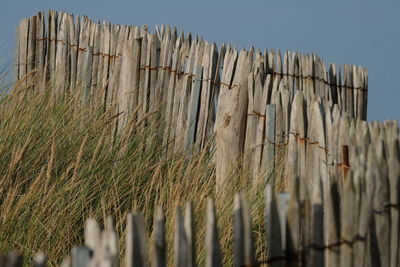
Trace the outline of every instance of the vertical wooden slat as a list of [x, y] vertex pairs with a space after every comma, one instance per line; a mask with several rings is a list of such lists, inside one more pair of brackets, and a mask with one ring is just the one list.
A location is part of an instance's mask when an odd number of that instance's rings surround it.
[[75, 92], [75, 88], [77, 76], [77, 70], [78, 50], [78, 45], [79, 45], [78, 41], [79, 35], [78, 37], [79, 30], [77, 31], [76, 27], [79, 27], [79, 20], [76, 21], [76, 25], [73, 15], [69, 15], [67, 18], [67, 24], [69, 28], [69, 41], [67, 45], [69, 47], [70, 67], [68, 70], [69, 76], [69, 88], [71, 92]]
[[175, 224], [174, 247], [174, 259], [175, 265], [173, 266], [180, 267], [188, 266], [190, 263], [188, 242], [185, 230], [184, 221], [184, 217], [182, 213], [181, 207], [177, 207], [176, 212]]
[[[247, 108], [247, 90], [246, 90], [248, 74], [247, 55], [246, 51], [241, 51], [237, 60], [237, 51], [233, 51], [232, 56], [222, 78], [222, 83], [227, 84], [221, 86], [221, 88], [218, 105], [218, 111], [215, 126], [216, 157], [217, 163], [216, 173], [217, 185], [217, 191], [219, 191], [227, 185], [226, 179], [229, 172], [236, 168], [238, 161], [241, 157], [243, 150], [245, 130], [245, 120]], [[236, 64], [235, 74], [233, 71]], [[233, 82], [232, 77], [234, 73]]]
[[[252, 173], [254, 186], [260, 182], [261, 174], [260, 170], [264, 172], [263, 167], [265, 166], [261, 163], [263, 162], [262, 156], [264, 145], [265, 139], [266, 121], [266, 110], [268, 94], [270, 93], [271, 83], [271, 75], [267, 75], [263, 87], [260, 82], [255, 89], [260, 91], [255, 97], [257, 98], [256, 104], [254, 108], [252, 116], [256, 118], [255, 131], [255, 135], [252, 142], [252, 146], [254, 149], [252, 168]], [[264, 175], [262, 178], [266, 177]]]
[[[38, 72], [38, 78], [37, 82], [41, 81], [43, 82], [44, 69], [45, 59], [45, 33], [44, 14], [41, 12], [39, 12], [36, 17], [36, 31], [35, 42], [36, 46], [35, 47], [36, 51], [35, 52], [35, 68]], [[39, 84], [39, 90], [43, 90], [44, 88], [43, 89], [44, 84], [40, 83]]]
[[254, 252], [254, 246], [252, 234], [251, 223], [250, 211], [247, 203], [242, 194], [236, 194], [234, 204], [234, 266], [256, 266], [256, 262]]
[[102, 42], [103, 42], [101, 53], [103, 54], [101, 58], [102, 58], [102, 62], [100, 71], [99, 72], [100, 77], [99, 78], [99, 83], [100, 81], [99, 87], [100, 91], [99, 98], [99, 102], [101, 102], [103, 107], [104, 107], [104, 111], [106, 109], [107, 105], [108, 86], [110, 75], [109, 77], [110, 57], [111, 53], [110, 52], [111, 30], [111, 26], [109, 22], [107, 22], [103, 24], [103, 38]]
[[325, 252], [325, 263], [327, 267], [331, 266], [335, 267], [339, 266], [340, 260], [340, 246], [335, 245], [340, 243], [340, 208], [340, 202], [338, 188], [337, 184], [334, 180], [334, 177], [330, 177], [327, 188], [328, 192], [326, 193], [327, 197], [324, 203], [324, 226], [325, 238], [324, 243], [326, 247]]
[[[71, 252], [71, 259], [70, 266], [73, 267], [85, 267], [89, 266], [91, 259], [91, 252], [89, 248], [85, 247], [74, 247]], [[68, 263], [68, 259], [66, 259], [64, 264], [67, 265]]]
[[[181, 107], [182, 84], [184, 81], [185, 77], [184, 73], [188, 73], [189, 65], [187, 59], [185, 58], [189, 56], [190, 43], [187, 39], [183, 43], [182, 47], [179, 51], [179, 55], [178, 55], [176, 68], [174, 74], [174, 78], [176, 79], [174, 89], [174, 98], [172, 102], [171, 116], [169, 137], [170, 139], [170, 144], [168, 150], [170, 151], [175, 149], [178, 141], [177, 131], [179, 122], [179, 114]], [[174, 81], [171, 81], [170, 84], [171, 86]]]
[[20, 55], [19, 57], [20, 51], [20, 27], [19, 24], [16, 28], [15, 33], [15, 46], [14, 65], [14, 70], [15, 80], [18, 80], [20, 76], [19, 72], [20, 70]]
[[216, 53], [216, 44], [206, 43], [204, 54], [203, 62], [204, 66], [202, 88], [200, 100], [201, 100], [199, 116], [199, 123], [197, 130], [197, 134], [199, 137], [200, 146], [203, 147], [205, 143], [206, 136], [207, 120], [210, 111], [209, 106], [210, 108], [211, 93], [214, 86], [211, 79], [215, 76], [216, 68], [216, 62], [217, 58]]
[[177, 120], [177, 124], [175, 132], [175, 149], [180, 150], [187, 144], [182, 142], [186, 141], [185, 135], [188, 122], [187, 117], [189, 105], [190, 95], [192, 82], [191, 81], [192, 79], [191, 72], [195, 54], [196, 47], [196, 43], [192, 43], [190, 47], [190, 51], [189, 52], [188, 57], [184, 62], [182, 83], [181, 84], [179, 99], [179, 109], [177, 113], [178, 115]]
[[[98, 84], [99, 62], [100, 43], [101, 33], [101, 25], [97, 24], [98, 23], [93, 23], [91, 26], [90, 43], [89, 45], [93, 46], [93, 52], [92, 67], [91, 80], [92, 78], [91, 90], [91, 94], [93, 97], [98, 89], [97, 83]], [[94, 109], [98, 108], [98, 103], [95, 102], [95, 99], [93, 99], [92, 104], [92, 108]]]
[[116, 63], [118, 57], [117, 55], [118, 43], [119, 43], [117, 39], [118, 38], [120, 33], [121, 33], [121, 25], [110, 25], [110, 41], [108, 67], [108, 78], [106, 82], [107, 86], [107, 89], [105, 93], [105, 100], [104, 98], [105, 106], [105, 110], [109, 110], [113, 100], [113, 95], [115, 90], [114, 86], [115, 82], [115, 61]]
[[80, 77], [83, 79], [82, 84], [83, 95], [82, 100], [82, 106], [87, 107], [90, 97], [91, 82], [92, 82], [91, 78], [92, 68], [93, 50], [93, 46], [88, 46], [84, 54], [82, 70], [82, 74]]
[[206, 119], [206, 123], [204, 143], [212, 138], [210, 137], [213, 136], [214, 132], [217, 109], [220, 90], [219, 82], [221, 78], [220, 74], [221, 70], [220, 66], [224, 60], [226, 48], [224, 43], [220, 48], [218, 54], [215, 47], [214, 53], [217, 54], [214, 60], [215, 60], [214, 75], [210, 78], [212, 78], [212, 84], [211, 88], [209, 106], [208, 116]]
[[138, 70], [134, 68], [137, 62], [134, 56], [134, 42], [131, 40], [127, 40], [122, 51], [122, 58], [120, 76], [119, 87], [117, 92], [118, 94], [117, 102], [118, 104], [118, 113], [121, 114], [118, 121], [118, 131], [120, 132], [126, 125], [130, 115], [132, 108], [130, 105], [132, 102], [131, 98], [133, 98], [133, 85], [134, 81], [133, 80], [136, 76], [133, 74]]
[[28, 44], [29, 24], [29, 18], [28, 18], [21, 21], [19, 27], [19, 54], [18, 52], [19, 58], [19, 76], [18, 78], [20, 79], [25, 76], [26, 76], [27, 72], [28, 49]]
[[35, 267], [45, 267], [47, 263], [47, 256], [42, 252], [38, 252], [35, 256], [34, 258], [33, 265]]
[[148, 76], [148, 68], [146, 71], [147, 57], [147, 50], [148, 42], [147, 33], [143, 34], [142, 38], [141, 47], [140, 65], [140, 69], [139, 94], [139, 104], [141, 105], [141, 109], [139, 115], [139, 116], [143, 116], [146, 112], [147, 107], [148, 97], [147, 87], [148, 85], [146, 77]]
[[399, 262], [399, 253], [400, 248], [399, 237], [399, 230], [400, 226], [399, 221], [399, 212], [400, 188], [400, 158], [399, 143], [398, 139], [390, 143], [389, 151], [388, 166], [388, 173], [390, 193], [390, 228], [391, 226], [390, 235], [390, 267], [398, 266]]
[[190, 267], [194, 267], [195, 265], [196, 256], [195, 251], [196, 253], [195, 240], [195, 231], [194, 220], [192, 204], [189, 201], [186, 205], [185, 209], [184, 222], [184, 226], [187, 243], [187, 253], [188, 261], [186, 266]]
[[53, 96], [56, 100], [66, 93], [64, 90], [68, 88], [67, 85], [66, 80], [68, 69], [66, 68], [68, 63], [68, 56], [67, 58], [68, 49], [67, 45], [69, 41], [69, 28], [67, 22], [67, 14], [63, 14], [61, 18], [60, 28], [57, 34], [57, 38], [58, 38], [56, 47], [57, 51], [56, 50], [55, 67], [55, 86]]
[[[86, 78], [86, 74], [91, 76], [91, 70], [89, 75], [86, 68], [84, 68], [84, 62], [87, 57], [87, 52], [89, 47], [90, 35], [90, 26], [92, 22], [85, 16], [81, 19], [80, 25], [80, 29], [78, 40], [79, 40], [78, 45], [77, 55], [76, 78], [76, 86], [77, 88], [81, 88], [82, 84]], [[92, 52], [91, 52], [93, 55], [93, 45], [92, 48]], [[89, 64], [92, 65], [92, 63]]]
[[218, 233], [217, 220], [215, 212], [215, 205], [213, 199], [208, 199], [207, 204], [206, 232], [205, 246], [206, 254], [206, 260], [205, 267], [216, 267], [221, 266], [221, 255], [218, 237]]
[[277, 198], [277, 202], [279, 218], [281, 233], [281, 235], [282, 251], [286, 251], [287, 230], [287, 215], [289, 199], [289, 193], [283, 192], [282, 193], [278, 193]]
[[295, 267], [300, 265], [300, 247], [301, 243], [300, 228], [300, 210], [299, 185], [299, 177], [295, 176], [291, 184], [290, 199], [288, 204], [286, 226], [286, 254], [286, 265]]
[[341, 208], [341, 212], [340, 233], [342, 238], [341, 242], [340, 253], [340, 266], [353, 266], [353, 258], [352, 243], [354, 239], [355, 235], [355, 227], [354, 223], [356, 219], [355, 206], [356, 201], [355, 198], [355, 190], [353, 180], [353, 175], [349, 175], [346, 179], [344, 186], [342, 195]]
[[[389, 242], [390, 234], [390, 218], [389, 209], [385, 203], [389, 203], [390, 200], [389, 195], [389, 183], [387, 173], [387, 163], [385, 159], [386, 157], [384, 149], [384, 145], [380, 137], [372, 141], [376, 144], [374, 149], [372, 144], [367, 155], [372, 158], [368, 162], [371, 166], [375, 166], [375, 172], [371, 179], [373, 179], [375, 183], [374, 188], [374, 194], [372, 204], [374, 213], [373, 217], [374, 217], [377, 251], [377, 256], [375, 257], [380, 264], [380, 266], [389, 266], [390, 262], [390, 240]], [[373, 157], [375, 154], [375, 160]]]
[[127, 220], [126, 241], [126, 248], [125, 257], [126, 255], [125, 261], [126, 267], [148, 266], [147, 249], [147, 244], [143, 217], [139, 212], [134, 214], [128, 214]]
[[157, 50], [159, 45], [159, 41], [156, 35], [152, 34], [148, 34], [148, 40], [149, 42], [147, 54], [147, 66], [149, 67], [147, 72], [148, 74], [146, 77], [145, 81], [148, 85], [148, 92], [149, 96], [148, 107], [147, 109], [151, 112], [157, 109], [159, 104], [156, 98], [156, 88], [158, 67], [158, 62], [159, 58]]
[[[106, 219], [105, 228], [102, 233], [103, 245], [104, 246], [103, 251], [107, 253], [108, 255], [108, 259], [107, 259], [110, 263], [110, 267], [117, 267], [119, 263], [119, 253], [118, 238], [117, 234], [115, 230], [115, 225], [112, 217], [108, 216]], [[143, 249], [147, 246], [142, 245]]]
[[[356, 170], [354, 176], [357, 183], [357, 190], [355, 190], [357, 194], [357, 203], [360, 208], [357, 221], [358, 221], [357, 234], [353, 245], [354, 261], [355, 265], [366, 266], [371, 266], [371, 261], [370, 257], [371, 249], [369, 238], [371, 225], [372, 211], [372, 207], [373, 191], [367, 188], [374, 182], [368, 179], [365, 175], [365, 171], [360, 165]], [[364, 159], [360, 159], [360, 163], [361, 161]]]
[[248, 80], [248, 94], [247, 115], [246, 130], [244, 148], [244, 166], [245, 170], [251, 171], [252, 167], [252, 159], [253, 151], [252, 142], [254, 141], [255, 135], [256, 121], [256, 117], [254, 113], [255, 96], [254, 95], [256, 90], [255, 87], [257, 86], [258, 90], [260, 86], [256, 85], [261, 84], [261, 79], [258, 71], [255, 73], [250, 73]]
[[303, 123], [299, 120], [304, 119], [298, 116], [302, 114], [301, 107], [302, 109], [302, 102], [303, 100], [300, 90], [295, 96], [292, 106], [290, 122], [290, 128], [288, 132], [287, 154], [286, 158], [285, 175], [285, 188], [291, 188], [291, 184], [296, 177], [298, 176], [300, 171], [299, 168], [299, 155], [298, 150], [300, 138], [299, 137], [300, 134], [298, 128], [299, 128], [298, 124]]
[[323, 214], [324, 212], [322, 198], [321, 185], [321, 181], [319, 176], [314, 176], [313, 188], [311, 202], [311, 236], [310, 257], [309, 262], [310, 266], [324, 266], [324, 248], [323, 250], [324, 242]]
[[173, 118], [172, 118], [174, 107], [174, 103], [176, 100], [176, 95], [175, 95], [177, 80], [178, 82], [177, 74], [177, 70], [179, 62], [179, 57], [181, 46], [181, 41], [179, 38], [176, 43], [172, 58], [171, 74], [169, 78], [167, 89], [167, 93], [166, 108], [164, 120], [165, 128], [165, 133], [163, 137], [163, 143], [168, 151], [169, 145], [173, 141], [171, 136], [173, 125], [172, 126]]
[[23, 263], [22, 258], [23, 257], [14, 252], [9, 252], [11, 253], [4, 254], [0, 254], [0, 266], [9, 267], [22, 267]]
[[30, 84], [33, 80], [34, 82], [34, 75], [32, 72], [35, 68], [35, 62], [36, 42], [36, 16], [34, 16], [29, 18], [29, 32], [28, 37], [27, 58], [27, 74], [29, 74], [28, 78], [27, 79], [27, 83]]
[[265, 168], [266, 182], [275, 183], [275, 178], [274, 180], [275, 174], [275, 129], [276, 107], [273, 103], [269, 105], [266, 105], [265, 118], [265, 130], [263, 154], [262, 165]]
[[161, 207], [158, 207], [156, 211], [154, 226], [154, 240], [153, 244], [154, 258], [154, 265], [157, 267], [165, 267], [166, 265], [166, 247], [165, 226], [165, 220], [163, 212]]
[[200, 95], [202, 88], [201, 89], [203, 71], [203, 67], [201, 66], [197, 66], [195, 78], [193, 88], [191, 94], [190, 102], [189, 107], [190, 107], [189, 114], [189, 121], [187, 137], [187, 147], [190, 147], [193, 143], [194, 145], [195, 141], [198, 137], [197, 135], [196, 137], [196, 130], [198, 125], [199, 111], [200, 99]]
[[282, 181], [283, 176], [284, 162], [286, 146], [285, 145], [284, 117], [284, 113], [282, 100], [283, 82], [282, 78], [279, 84], [278, 89], [273, 96], [271, 103], [275, 104], [276, 109], [275, 110], [275, 144], [274, 142], [275, 148], [275, 164], [274, 173], [275, 185]]
[[[156, 94], [155, 98], [156, 98], [159, 104], [160, 116], [160, 117], [162, 121], [165, 115], [165, 111], [166, 103], [163, 98], [166, 93], [165, 86], [167, 77], [167, 73], [170, 74], [167, 70], [170, 65], [168, 64], [168, 60], [170, 57], [171, 50], [171, 46], [170, 39], [169, 38], [160, 40], [160, 53], [158, 67], [158, 71], [155, 90]], [[164, 124], [160, 127], [164, 128]]]
[[282, 248], [282, 232], [277, 204], [273, 189], [271, 182], [266, 185], [265, 194], [266, 207], [265, 210], [265, 222], [267, 238], [266, 239], [268, 256], [267, 261], [270, 266], [275, 267], [284, 266], [284, 262], [285, 260]]
[[97, 222], [93, 219], [89, 218], [86, 222], [84, 233], [85, 246], [92, 250], [93, 251], [95, 251], [97, 247], [101, 242], [101, 231], [100, 227]]

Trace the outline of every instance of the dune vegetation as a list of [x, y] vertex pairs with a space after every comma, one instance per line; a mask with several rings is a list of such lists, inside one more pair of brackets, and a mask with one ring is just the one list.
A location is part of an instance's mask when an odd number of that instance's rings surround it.
[[81, 89], [55, 101], [51, 94], [52, 83], [33, 92], [30, 84], [23, 80], [12, 85], [11, 91], [0, 102], [0, 235], [0, 251], [16, 251], [23, 254], [25, 263], [29, 262], [39, 250], [48, 254], [49, 263], [54, 266], [60, 263], [74, 245], [82, 244], [84, 221], [91, 216], [102, 223], [109, 214], [114, 218], [121, 244], [121, 253], [124, 253], [124, 226], [128, 212], [140, 212], [144, 214], [147, 231], [151, 241], [152, 223], [156, 206], [161, 206], [165, 212], [167, 233], [168, 260], [172, 262], [174, 213], [177, 206], [184, 206], [188, 200], [193, 204], [196, 225], [198, 258], [199, 264], [204, 261], [203, 249], [206, 201], [209, 196], [215, 199], [220, 229], [220, 243], [226, 264], [232, 259], [232, 223], [233, 191], [252, 192], [246, 195], [251, 205], [258, 255], [261, 260], [265, 257], [263, 246], [263, 187], [251, 188], [246, 172], [233, 173], [229, 179], [234, 185], [226, 194], [215, 196], [215, 171], [212, 144], [202, 151], [190, 150], [166, 153], [166, 146], [163, 142], [163, 133], [159, 131], [157, 113], [149, 114], [136, 121], [130, 121], [122, 131], [116, 133], [115, 128], [118, 117], [109, 110], [87, 110], [81, 107]]

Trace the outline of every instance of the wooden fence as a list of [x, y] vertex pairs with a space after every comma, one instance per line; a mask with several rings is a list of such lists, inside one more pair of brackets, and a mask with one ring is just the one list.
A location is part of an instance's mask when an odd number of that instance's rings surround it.
[[[277, 266], [387, 266], [394, 267], [400, 265], [399, 220], [400, 178], [400, 161], [399, 128], [396, 121], [387, 121], [383, 123], [362, 121], [343, 116], [335, 123], [325, 125], [327, 139], [326, 148], [322, 142], [307, 146], [305, 169], [302, 163], [302, 156], [292, 157], [295, 162], [289, 162], [285, 167], [290, 168], [289, 193], [276, 193], [271, 183], [267, 183], [265, 193], [265, 226], [266, 260], [260, 261], [253, 240], [253, 231], [249, 207], [242, 194], [236, 195], [233, 213], [234, 217], [234, 231], [232, 259], [234, 266], [256, 266], [260, 265]], [[166, 266], [166, 258], [173, 255], [166, 255], [166, 235], [164, 226], [165, 218], [160, 207], [154, 217], [152, 239], [148, 246], [148, 235], [144, 232], [143, 217], [138, 213], [127, 215], [126, 238], [125, 247], [118, 246], [111, 218], [105, 224], [105, 230], [101, 230], [96, 221], [88, 220], [85, 233], [85, 247], [75, 247], [62, 266], [119, 266], [120, 249], [125, 251], [124, 266], [146, 266], [150, 264], [157, 266]], [[199, 258], [195, 255], [196, 231], [203, 225], [198, 222], [195, 229], [191, 205], [187, 204], [184, 213], [180, 207], [175, 212], [175, 232], [174, 259], [169, 261], [177, 266], [197, 266]], [[226, 222], [218, 222], [213, 201], [209, 199], [205, 225], [204, 255], [206, 266], [221, 266], [222, 255], [218, 245], [218, 230], [226, 226]], [[311, 129], [316, 136], [324, 136], [318, 127], [324, 120], [316, 115], [320, 114], [320, 104], [316, 102], [312, 112]], [[290, 135], [288, 146], [292, 155], [302, 154], [303, 142], [295, 142], [297, 134]], [[15, 254], [1, 257], [1, 262], [12, 262], [8, 266], [18, 266], [21, 261]], [[335, 162], [331, 157], [336, 154], [342, 155], [341, 161]], [[294, 103], [300, 103], [299, 93]], [[301, 176], [304, 168], [305, 176]], [[39, 259], [44, 260], [43, 254]]]
[[[164, 142], [169, 150], [179, 150], [192, 145], [203, 147], [210, 139], [215, 141], [215, 157], [217, 185], [223, 187], [232, 165], [242, 159], [244, 167], [250, 171], [255, 181], [266, 180], [266, 239], [268, 255], [267, 262], [272, 266], [396, 266], [400, 265], [399, 226], [400, 170], [399, 128], [396, 121], [367, 122], [367, 71], [360, 67], [346, 65], [340, 68], [331, 63], [328, 71], [323, 60], [317, 56], [288, 52], [270, 50], [262, 53], [254, 49], [238, 51], [230, 46], [217, 46], [190, 35], [184, 36], [168, 26], [157, 28], [155, 34], [151, 34], [146, 26], [139, 27], [95, 23], [86, 17], [78, 18], [68, 14], [50, 11], [45, 19], [43, 12], [22, 21], [18, 29], [17, 77], [33, 90], [41, 90], [45, 84], [49, 84], [55, 97], [81, 92], [83, 106], [88, 107], [100, 107], [120, 115], [115, 127], [120, 130], [135, 115], [138, 120], [147, 113], [157, 111], [162, 122], [159, 127], [164, 133]], [[101, 260], [114, 267], [118, 255], [115, 236], [110, 225], [101, 235], [96, 224], [91, 220], [87, 227], [86, 247], [74, 249], [69, 264], [85, 267], [87, 262]], [[251, 239], [251, 224], [246, 202], [238, 195], [236, 199], [235, 213], [234, 266], [253, 266], [258, 264]], [[148, 260], [145, 242], [147, 240], [139, 214], [128, 216], [126, 266], [144, 266]], [[190, 210], [184, 217], [177, 211], [175, 243], [175, 266], [192, 266], [195, 256], [193, 252], [193, 233]], [[220, 262], [214, 208], [211, 200], [207, 215], [206, 266], [217, 266]], [[164, 232], [161, 218], [154, 223], [157, 238], [154, 247], [153, 260], [158, 267], [165, 264]], [[272, 191], [273, 183], [282, 182], [284, 190], [290, 192], [275, 195]]]
[[[375, 124], [370, 127], [381, 127], [387, 131], [372, 134], [372, 145], [368, 148], [369, 152], [366, 158], [360, 157], [356, 164], [358, 168], [350, 171], [345, 179], [326, 179], [320, 176], [314, 176], [313, 192], [302, 194], [308, 187], [306, 181], [296, 176], [291, 185], [291, 193], [275, 193], [271, 184], [267, 184], [265, 192], [265, 233], [267, 259], [263, 262], [258, 261], [253, 240], [252, 222], [248, 205], [243, 195], [239, 194], [235, 196], [233, 213], [234, 217], [233, 260], [234, 266], [256, 266], [260, 265], [281, 266], [399, 266], [399, 214], [400, 156], [398, 139], [389, 144], [381, 140], [383, 134], [391, 136], [390, 129], [382, 124]], [[162, 209], [158, 207], [153, 222], [153, 236], [149, 247], [143, 219], [141, 213], [127, 214], [126, 234], [124, 266], [167, 266], [165, 220]], [[120, 249], [112, 218], [108, 218], [103, 231], [94, 219], [87, 220], [85, 231], [85, 245], [72, 249], [71, 256], [66, 257], [61, 266], [65, 267], [88, 266], [118, 266], [120, 261]], [[192, 207], [189, 202], [184, 211], [179, 207], [175, 211], [174, 249], [173, 262], [175, 266], [196, 266], [196, 232]], [[208, 199], [205, 227], [204, 253], [206, 266], [221, 266], [222, 255], [219, 246], [217, 219], [214, 202]], [[0, 257], [0, 266], [21, 266], [21, 258], [13, 254]], [[37, 266], [45, 266], [45, 257], [39, 254]]]
[[[239, 51], [229, 45], [223, 45], [219, 48], [213, 43], [178, 32], [168, 26], [158, 27], [153, 35], [147, 27], [112, 25], [106, 22], [96, 23], [87, 18], [49, 10], [47, 16], [42, 12], [21, 22], [17, 31], [18, 39], [16, 65], [17, 77], [25, 81], [34, 90], [41, 90], [49, 82], [55, 98], [78, 91], [82, 93], [82, 104], [87, 107], [101, 106], [119, 116], [116, 128], [121, 129], [131, 119], [138, 119], [150, 112], [158, 111], [162, 122], [159, 126], [165, 133], [164, 138], [169, 150], [178, 150], [193, 144], [201, 148], [215, 135], [218, 185], [223, 185], [231, 167], [246, 154], [255, 153], [257, 162], [270, 162], [272, 157], [285, 163], [287, 154], [285, 149], [271, 150], [263, 141], [265, 131], [274, 134], [266, 122], [266, 104], [276, 104], [275, 130], [277, 139], [269, 143], [279, 146], [288, 142], [292, 116], [298, 116], [291, 110], [296, 92], [302, 92], [305, 106], [309, 112], [318, 98], [326, 113], [346, 113], [349, 117], [365, 120], [367, 116], [367, 71], [360, 67], [345, 65], [341, 67], [331, 64], [328, 70], [322, 58], [312, 54], [304, 55], [296, 52], [267, 50], [261, 52], [252, 48]], [[305, 126], [300, 138], [309, 138], [309, 129]], [[269, 163], [268, 174], [277, 166]], [[260, 169], [249, 164], [248, 168]]]

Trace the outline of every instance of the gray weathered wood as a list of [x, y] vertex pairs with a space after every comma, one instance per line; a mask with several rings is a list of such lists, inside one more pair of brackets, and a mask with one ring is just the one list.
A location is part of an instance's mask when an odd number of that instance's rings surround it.
[[166, 247], [165, 226], [165, 220], [163, 212], [161, 207], [158, 207], [156, 211], [154, 226], [154, 239], [153, 243], [154, 259], [154, 265], [157, 267], [165, 267], [166, 265]]
[[221, 266], [221, 254], [220, 250], [218, 234], [217, 219], [215, 211], [215, 205], [213, 200], [209, 198], [207, 202], [207, 207], [206, 230], [205, 248], [206, 252], [206, 260], [205, 267], [216, 267]]
[[85, 52], [83, 61], [83, 65], [82, 69], [84, 73], [82, 77], [83, 81], [82, 87], [83, 93], [82, 101], [82, 105], [85, 106], [88, 104], [90, 97], [91, 82], [92, 65], [93, 51], [93, 47], [89, 46]]
[[100, 227], [97, 222], [93, 219], [89, 218], [86, 222], [84, 234], [85, 246], [92, 250], [93, 251], [95, 251], [98, 246], [101, 242], [101, 231]]
[[301, 243], [300, 228], [300, 207], [301, 209], [299, 194], [299, 176], [295, 176], [291, 184], [290, 197], [288, 205], [287, 213], [286, 218], [287, 216], [286, 225], [285, 225], [287, 231], [286, 236], [286, 247], [287, 266], [298, 266], [300, 262], [300, 247]]
[[353, 179], [353, 175], [351, 173], [346, 179], [344, 186], [342, 197], [341, 206], [341, 218], [340, 225], [341, 227], [340, 232], [342, 240], [341, 239], [340, 254], [340, 266], [354, 266], [352, 245], [355, 237], [355, 231], [356, 227], [354, 223], [356, 219], [356, 208], [355, 191]]
[[188, 261], [186, 266], [190, 267], [194, 267], [195, 266], [196, 256], [195, 251], [196, 253], [195, 238], [195, 230], [193, 212], [192, 204], [189, 201], [186, 205], [185, 209], [184, 222], [184, 226], [187, 243], [187, 253]]
[[200, 94], [202, 89], [201, 86], [202, 82], [203, 68], [202, 66], [198, 66], [196, 70], [196, 74], [195, 77], [189, 105], [189, 121], [187, 137], [187, 146], [189, 147], [194, 144], [196, 139], [197, 139], [196, 132], [199, 113], [199, 108]]
[[174, 266], [178, 267], [182, 267], [187, 266], [191, 264], [189, 256], [189, 251], [190, 249], [188, 245], [188, 240], [186, 234], [184, 223], [184, 217], [183, 215], [180, 207], [177, 207], [175, 216], [175, 223], [174, 246]]
[[[389, 183], [387, 173], [387, 162], [385, 161], [385, 157], [384, 145], [380, 138], [375, 141], [375, 149], [372, 144], [368, 153], [368, 156], [372, 158], [367, 162], [371, 167], [375, 166], [375, 172], [373, 178], [375, 183], [374, 188], [374, 194], [372, 203], [372, 207], [374, 212], [375, 233], [377, 238], [376, 243], [379, 253], [377, 259], [381, 266], [389, 266], [390, 262], [390, 220], [389, 207], [384, 203], [389, 203], [390, 199], [389, 196]], [[375, 160], [371, 155], [375, 153]]]
[[275, 183], [275, 178], [274, 180], [275, 174], [275, 127], [276, 107], [274, 104], [266, 105], [265, 118], [265, 130], [264, 143], [263, 154], [262, 165], [265, 169], [265, 182], [269, 182], [273, 184]]
[[334, 267], [339, 266], [340, 260], [340, 247], [336, 245], [340, 243], [340, 237], [339, 235], [340, 231], [339, 227], [340, 223], [340, 211], [339, 207], [340, 207], [338, 187], [337, 183], [334, 181], [334, 177], [332, 177], [328, 180], [326, 189], [329, 192], [323, 193], [327, 196], [324, 203], [324, 243], [327, 248], [325, 250], [325, 262], [326, 266], [330, 266]]
[[38, 252], [35, 256], [33, 262], [33, 266], [36, 267], [45, 267], [47, 263], [47, 256], [42, 252]]
[[[88, 267], [91, 261], [91, 251], [89, 248], [82, 246], [84, 247], [74, 247], [71, 252], [71, 256], [70, 263], [71, 267]], [[66, 261], [64, 264], [68, 264]]]
[[287, 230], [287, 214], [289, 199], [289, 193], [281, 192], [283, 193], [278, 193], [277, 198], [277, 203], [279, 218], [281, 232], [281, 236], [282, 250], [286, 251]]
[[266, 202], [265, 215], [266, 235], [267, 251], [268, 255], [267, 262], [269, 262], [269, 265], [275, 267], [284, 266], [284, 256], [282, 248], [282, 232], [278, 208], [276, 200], [274, 193], [272, 184], [268, 183], [265, 190], [265, 198]]
[[254, 246], [251, 227], [251, 222], [250, 211], [246, 201], [242, 194], [236, 194], [234, 202], [234, 266], [256, 266], [256, 262], [254, 252]]
[[323, 214], [324, 213], [322, 195], [321, 181], [319, 176], [314, 176], [313, 189], [312, 193], [311, 206], [311, 230], [312, 228], [311, 236], [310, 257], [309, 262], [310, 266], [324, 266], [324, 248], [323, 250], [324, 242]]
[[400, 229], [399, 213], [400, 187], [400, 158], [399, 143], [398, 139], [391, 143], [389, 148], [388, 169], [388, 173], [390, 193], [390, 214], [391, 218], [390, 225], [390, 267], [398, 266], [400, 260], [399, 257], [400, 246], [399, 239], [399, 227]]
[[0, 266], [9, 267], [22, 267], [23, 262], [22, 260], [22, 256], [21, 256], [14, 252], [10, 252], [6, 254], [0, 254]]
[[127, 220], [126, 241], [125, 263], [127, 267], [148, 266], [147, 247], [147, 243], [143, 217], [139, 212], [134, 214], [128, 214]]
[[20, 22], [19, 29], [19, 54], [18, 52], [19, 58], [19, 74], [18, 78], [20, 79], [26, 76], [27, 74], [27, 65], [28, 55], [27, 57], [28, 49], [28, 41], [29, 23], [29, 19], [25, 19]]

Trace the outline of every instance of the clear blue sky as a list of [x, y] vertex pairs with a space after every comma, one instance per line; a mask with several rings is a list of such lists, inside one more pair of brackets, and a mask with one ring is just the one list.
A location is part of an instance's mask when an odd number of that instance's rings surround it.
[[338, 0], [334, 1], [316, 0], [237, 1], [233, 0], [229, 1], [214, 0], [182, 1], [167, 0], [163, 1], [81, 0], [1, 0], [0, 21], [0, 59], [12, 54], [14, 42], [14, 30], [19, 21], [23, 18], [31, 16], [38, 12], [52, 9], [86, 15], [95, 20], [107, 20], [114, 23], [134, 25], [147, 24], [152, 27], [157, 24], [170, 24], [185, 32], [191, 32], [199, 35], [210, 42], [234, 44], [238, 47], [249, 47], [253, 45], [258, 48], [270, 48], [319, 54], [328, 63], [361, 65], [369, 69], [369, 93], [368, 120], [400, 119], [400, 67], [400, 0]]

